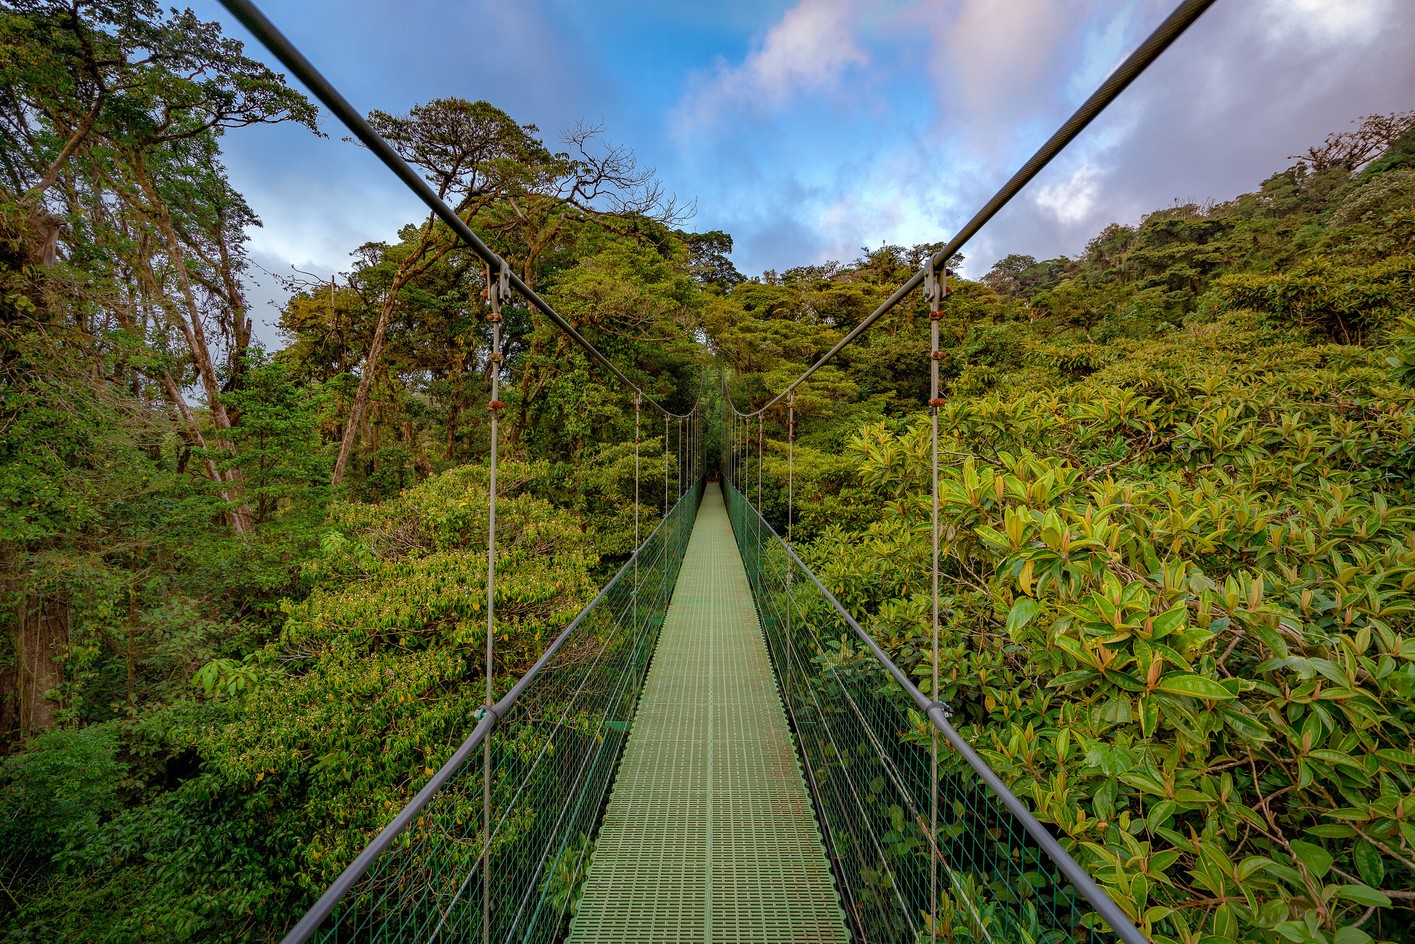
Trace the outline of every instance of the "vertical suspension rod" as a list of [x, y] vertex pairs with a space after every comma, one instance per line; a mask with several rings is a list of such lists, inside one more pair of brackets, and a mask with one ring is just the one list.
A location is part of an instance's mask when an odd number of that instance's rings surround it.
[[[932, 646], [931, 699], [939, 702], [940, 566], [939, 483], [939, 408], [944, 402], [940, 396], [940, 361], [943, 356], [939, 345], [940, 337], [941, 301], [946, 289], [947, 268], [930, 269], [926, 285], [930, 315], [930, 395], [929, 406], [931, 441], [931, 609]], [[939, 773], [939, 731], [933, 726], [931, 742], [930, 817], [930, 876], [931, 914], [936, 918], [930, 922], [932, 942], [937, 940], [938, 880], [940, 849], [938, 841]]]
[[758, 454], [757, 499], [757, 507], [759, 514], [762, 510], [762, 491], [764, 456], [764, 414], [758, 412], [757, 448]]
[[634, 441], [634, 505], [635, 539], [633, 598], [633, 615], [635, 638], [637, 638], [640, 628], [638, 610], [638, 604], [640, 580], [639, 575], [639, 557], [638, 550], [641, 546], [640, 527], [640, 471], [642, 394], [636, 389], [634, 398], [635, 418]]
[[[500, 399], [501, 343], [501, 304], [509, 295], [509, 269], [503, 261], [499, 271], [487, 270], [487, 295], [490, 306], [488, 318], [492, 325], [491, 386], [488, 406], [490, 434], [487, 575], [487, 619], [485, 653], [485, 711], [490, 714], [494, 705], [495, 579], [498, 450], [498, 416], [504, 405]], [[483, 944], [490, 944], [490, 891], [489, 862], [491, 831], [491, 738], [486, 738], [483, 743], [483, 842], [481, 867], [482, 893], [482, 930]]]

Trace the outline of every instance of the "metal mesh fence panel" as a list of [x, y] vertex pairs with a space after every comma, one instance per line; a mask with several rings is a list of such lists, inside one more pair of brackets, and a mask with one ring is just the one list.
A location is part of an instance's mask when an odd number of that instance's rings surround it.
[[[998, 795], [950, 743], [931, 717], [928, 700], [913, 687], [906, 688], [895, 669], [740, 492], [727, 483], [724, 487], [733, 526], [817, 808], [853, 935], [859, 942], [938, 941], [1001, 944], [1111, 941], [1116, 937]], [[939, 737], [938, 830], [931, 831], [931, 744]]]
[[[480, 941], [484, 939], [500, 942], [549, 942], [561, 939], [587, 866], [594, 834], [679, 571], [702, 491], [700, 483], [692, 486], [591, 605], [581, 613], [542, 660], [497, 706], [494, 725], [481, 718], [477, 730], [433, 780], [446, 778], [419, 809], [405, 811], [406, 822], [360, 877], [346, 874], [325, 898], [339, 897], [311, 934], [297, 927], [286, 942]], [[483, 749], [490, 749], [492, 827], [485, 861], [483, 857]]]

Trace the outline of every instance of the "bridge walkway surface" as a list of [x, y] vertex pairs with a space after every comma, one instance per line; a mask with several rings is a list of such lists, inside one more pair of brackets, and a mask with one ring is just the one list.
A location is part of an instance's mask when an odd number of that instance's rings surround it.
[[720, 487], [712, 483], [705, 492], [584, 883], [583, 894], [571, 923], [570, 944], [637, 944], [847, 942], [844, 917], [790, 732]]

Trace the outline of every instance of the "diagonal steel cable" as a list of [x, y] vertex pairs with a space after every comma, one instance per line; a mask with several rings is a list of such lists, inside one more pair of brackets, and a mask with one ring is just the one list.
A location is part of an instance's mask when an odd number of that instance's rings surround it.
[[[487, 245], [367, 121], [251, 0], [220, 0], [221, 4], [273, 55], [365, 146], [483, 261], [492, 272], [507, 272], [509, 283], [528, 303], [551, 321], [592, 359], [626, 386], [642, 393], [640, 385], [631, 379], [507, 265], [506, 260]], [[661, 411], [677, 416], [651, 397], [643, 393], [647, 402]]]
[[[787, 544], [739, 489], [733, 488], [730, 493], [743, 507], [738, 535], [756, 594], [759, 587], [761, 547], [768, 546], [783, 554], [805, 579], [803, 589], [813, 588], [830, 612], [834, 613], [852, 636], [866, 647], [872, 658], [870, 663], [892, 680], [892, 688], [924, 716], [972, 772], [1016, 828], [1012, 833], [1033, 843], [1124, 944], [1149, 944], [1145, 936], [1137, 929], [1124, 912], [1089, 875], [951, 725], [946, 705], [923, 694], [803, 561], [793, 546]], [[904, 778], [876, 733], [870, 729], [865, 736], [882, 761], [886, 780], [902, 785]], [[756, 550], [748, 547], [743, 535], [750, 526], [758, 533]], [[862, 714], [862, 706], [846, 692], [846, 701]], [[976, 910], [976, 904], [968, 900], [970, 910]], [[806, 626], [808, 622], [804, 617], [798, 625]], [[1035, 854], [1032, 861], [1042, 864]], [[808, 693], [814, 698], [814, 691], [808, 687]]]
[[763, 411], [779, 402], [852, 343], [924, 283], [928, 273], [940, 269], [1059, 154], [1136, 79], [1152, 65], [1216, 0], [1184, 0], [1100, 86], [939, 251], [870, 314], [798, 377], [753, 413]]

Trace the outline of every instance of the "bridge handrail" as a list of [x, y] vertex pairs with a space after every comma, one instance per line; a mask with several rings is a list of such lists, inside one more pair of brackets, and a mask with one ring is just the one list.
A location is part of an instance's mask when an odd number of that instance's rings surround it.
[[873, 638], [835, 597], [743, 493], [730, 482], [723, 482], [754, 513], [770, 535], [806, 577], [810, 580], [881, 665], [900, 685], [969, 766], [1020, 822], [1030, 837], [1044, 850], [1055, 865], [1125, 944], [1151, 944], [1110, 897], [1070, 855], [1060, 843], [961, 736], [948, 720], [949, 710], [945, 703], [929, 699], [890, 658]]
[[368, 871], [381, 855], [414, 820], [490, 734], [502, 717], [506, 715], [527, 688], [590, 614], [634, 567], [643, 549], [649, 545], [683, 504], [695, 496], [695, 489], [689, 488], [604, 587], [569, 623], [531, 667], [489, 711], [484, 711], [473, 731], [419, 792], [369, 844], [326, 890], [318, 900], [282, 939], [282, 944], [306, 944], [344, 897]]

